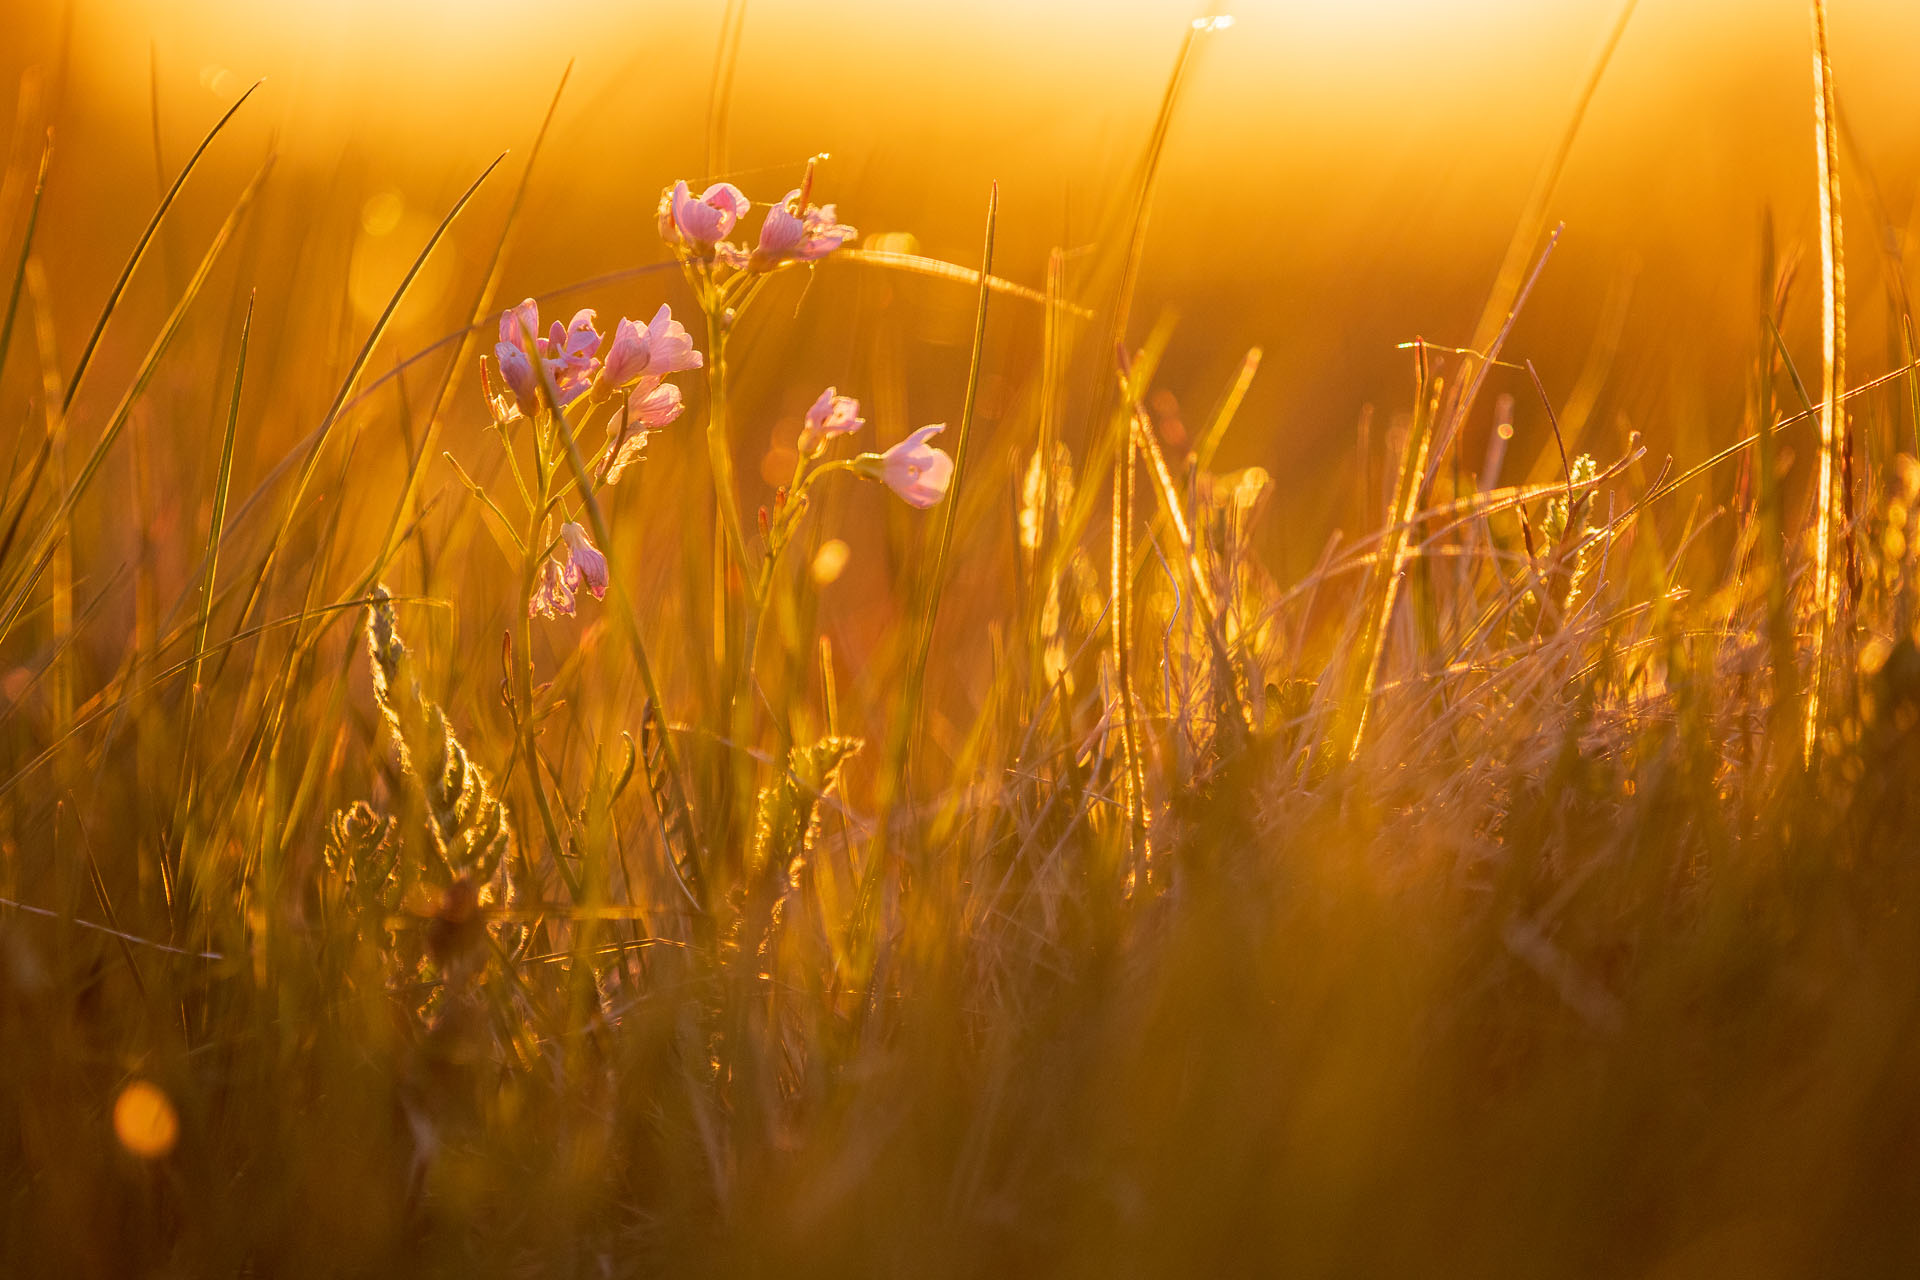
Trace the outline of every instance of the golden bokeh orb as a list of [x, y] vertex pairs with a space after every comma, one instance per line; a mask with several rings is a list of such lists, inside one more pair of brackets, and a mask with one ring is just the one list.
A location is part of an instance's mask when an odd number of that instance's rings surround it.
[[120, 1143], [132, 1154], [150, 1160], [162, 1158], [172, 1150], [178, 1137], [178, 1115], [170, 1099], [162, 1089], [148, 1081], [136, 1079], [122, 1089], [114, 1105], [113, 1116], [114, 1129]]

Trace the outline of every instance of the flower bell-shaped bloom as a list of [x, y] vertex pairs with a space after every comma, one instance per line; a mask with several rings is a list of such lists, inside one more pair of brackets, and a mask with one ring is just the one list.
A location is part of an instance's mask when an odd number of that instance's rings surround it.
[[790, 261], [814, 262], [835, 250], [859, 234], [854, 227], [838, 223], [834, 205], [816, 206], [806, 203], [802, 188], [796, 188], [770, 209], [762, 225], [758, 245], [749, 256], [730, 246], [722, 246], [730, 263], [758, 272], [768, 272]]
[[672, 318], [670, 308], [663, 304], [644, 328], [623, 317], [616, 327], [599, 374], [599, 385], [606, 388], [620, 388], [637, 383], [643, 384], [643, 391], [651, 391], [648, 380], [655, 384], [666, 375], [701, 368], [703, 355], [693, 347], [693, 339], [684, 326]]
[[866, 423], [859, 415], [859, 403], [855, 398], [837, 395], [835, 387], [828, 387], [806, 413], [798, 447], [803, 456], [814, 457], [834, 438], [856, 431]]
[[568, 546], [569, 562], [565, 570], [566, 584], [576, 594], [582, 587], [597, 600], [603, 599], [609, 586], [608, 565], [605, 555], [592, 544], [582, 526], [572, 521], [562, 524], [559, 533]]
[[716, 243], [724, 239], [750, 207], [750, 201], [740, 189], [729, 183], [716, 183], [696, 197], [687, 184], [683, 179], [663, 193], [657, 219], [662, 239], [678, 251], [710, 255]]
[[568, 582], [569, 568], [561, 564], [555, 557], [549, 556], [542, 566], [528, 605], [528, 616], [553, 619], [562, 616], [572, 616], [575, 612], [575, 592]]
[[600, 363], [595, 355], [602, 339], [594, 324], [596, 311], [583, 307], [565, 327], [556, 320], [546, 336], [537, 336], [539, 320], [538, 304], [530, 298], [502, 313], [495, 353], [503, 376], [524, 414], [531, 416], [538, 409], [540, 377], [534, 363], [537, 359], [552, 375], [561, 406], [571, 403], [591, 387]]
[[491, 417], [496, 427], [504, 428], [511, 422], [523, 416], [519, 407], [516, 393], [510, 390], [497, 391], [490, 373], [487, 360], [483, 355], [479, 361], [483, 395]]
[[604, 482], [609, 485], [616, 484], [626, 468], [641, 459], [650, 432], [676, 420], [685, 409], [680, 387], [670, 383], [661, 383], [646, 393], [629, 398], [624, 419], [616, 428], [617, 438], [611, 441], [604, 455]]
[[954, 462], [948, 454], [927, 442], [946, 428], [943, 423], [922, 427], [877, 457], [879, 478], [911, 505], [924, 509], [937, 504], [946, 494], [954, 473]]

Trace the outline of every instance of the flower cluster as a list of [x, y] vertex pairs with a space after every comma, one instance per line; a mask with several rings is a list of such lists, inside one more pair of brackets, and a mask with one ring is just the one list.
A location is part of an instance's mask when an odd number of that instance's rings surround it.
[[839, 222], [834, 205], [817, 206], [809, 203], [811, 168], [807, 180], [768, 209], [755, 246], [750, 250], [731, 243], [727, 238], [752, 207], [749, 198], [732, 183], [718, 182], [696, 196], [683, 179], [662, 194], [657, 217], [661, 237], [683, 260], [710, 265], [717, 260], [738, 271], [764, 275], [792, 262], [814, 263], [858, 235], [856, 228]]
[[625, 318], [618, 323], [595, 389], [602, 394], [625, 393], [619, 419], [599, 462], [600, 478], [607, 484], [616, 484], [624, 470], [640, 457], [650, 431], [672, 423], [685, 411], [680, 387], [664, 380], [668, 375], [701, 368], [704, 360], [684, 326], [672, 318], [669, 307], [663, 304], [644, 328]]
[[561, 525], [559, 535], [567, 557], [564, 562], [550, 553], [541, 567], [528, 607], [529, 615], [550, 618], [573, 615], [578, 594], [583, 590], [599, 600], [604, 598], [610, 581], [607, 558], [591, 541], [579, 523], [569, 521]]
[[834, 440], [852, 434], [865, 426], [857, 399], [839, 394], [836, 387], [827, 387], [805, 413], [797, 445], [799, 460], [792, 482], [777, 494], [776, 508], [781, 517], [768, 541], [776, 555], [785, 529], [802, 507], [809, 486], [821, 476], [833, 471], [849, 471], [884, 483], [909, 504], [922, 509], [935, 505], [945, 496], [954, 472], [953, 458], [928, 442], [945, 429], [943, 423], [924, 426], [884, 452], [860, 454], [848, 459], [828, 460], [823, 457]]
[[556, 319], [545, 337], [539, 334], [540, 317], [537, 303], [530, 298], [502, 313], [494, 355], [518, 412], [531, 418], [539, 409], [543, 373], [551, 379], [558, 406], [565, 406], [590, 389], [601, 364], [596, 355], [602, 338], [594, 326], [596, 311], [583, 307], [565, 327]]
[[494, 356], [508, 394], [494, 394], [490, 382], [486, 390], [497, 424], [515, 417], [537, 417], [543, 404], [542, 381], [551, 379], [554, 406], [563, 409], [589, 393], [602, 401], [621, 391], [655, 403], [645, 416], [656, 426], [672, 421], [680, 413], [680, 390], [663, 382], [667, 375], [701, 368], [703, 358], [685, 327], [673, 319], [670, 308], [663, 304], [644, 327], [623, 316], [618, 322], [603, 357], [599, 354], [605, 339], [596, 326], [597, 311], [583, 307], [565, 327], [556, 319], [545, 337], [538, 334], [540, 319], [537, 301], [530, 298], [502, 313]]
[[[953, 458], [928, 442], [945, 430], [945, 424], [932, 424], [914, 431], [905, 439], [881, 453], [864, 453], [846, 461], [826, 464], [811, 473], [818, 474], [830, 469], [847, 469], [884, 483], [909, 504], [922, 509], [935, 505], [945, 496], [954, 472]], [[788, 492], [798, 492], [810, 477], [810, 469], [834, 439], [855, 432], [865, 425], [856, 399], [838, 394], [836, 387], [827, 387], [806, 412], [796, 448], [802, 461]]]
[[[535, 525], [542, 528], [559, 499], [550, 489], [558, 468], [558, 430], [573, 435], [590, 419], [604, 414], [608, 437], [591, 468], [596, 485], [612, 485], [642, 454], [649, 432], [673, 422], [684, 412], [683, 392], [666, 378], [702, 367], [703, 357], [687, 331], [663, 304], [645, 325], [623, 316], [606, 336], [596, 326], [597, 313], [589, 307], [577, 311], [566, 326], [556, 320], [542, 336], [538, 304], [531, 297], [502, 313], [493, 359], [506, 390], [496, 391], [483, 359], [482, 377], [487, 404], [504, 440], [510, 424], [529, 420], [543, 425], [532, 437], [540, 496], [534, 503]], [[603, 599], [608, 583], [607, 560], [578, 523], [567, 520], [550, 546], [564, 553], [542, 552], [528, 605], [529, 616], [555, 617], [573, 614], [581, 591]], [[587, 407], [569, 420], [569, 408], [584, 401]]]
[[[543, 334], [538, 303], [530, 298], [502, 313], [492, 360], [482, 360], [483, 388], [491, 416], [511, 460], [516, 450], [532, 449], [533, 466], [512, 468], [530, 512], [522, 547], [529, 618], [573, 615], [583, 593], [602, 599], [610, 584], [607, 557], [578, 522], [568, 518], [570, 480], [590, 504], [593, 490], [613, 484], [641, 457], [650, 433], [675, 421], [685, 412], [683, 392], [669, 377], [709, 366], [709, 442], [717, 497], [731, 520], [739, 496], [733, 488], [725, 424], [724, 338], [770, 274], [789, 264], [816, 262], [844, 246], [858, 232], [839, 221], [834, 206], [812, 203], [814, 167], [810, 162], [801, 184], [765, 210], [756, 243], [747, 248], [730, 240], [754, 204], [732, 183], [718, 182], [697, 193], [683, 180], [665, 189], [656, 212], [659, 234], [680, 260], [706, 322], [707, 353], [695, 349], [693, 337], [663, 304], [646, 323], [623, 317], [606, 333], [598, 327], [596, 310], [582, 307], [566, 324], [554, 319]], [[931, 443], [945, 424], [924, 426], [887, 450], [829, 459], [834, 442], [865, 427], [858, 401], [828, 386], [806, 412], [799, 432], [795, 477], [760, 514], [764, 557], [751, 588], [763, 604], [774, 562], [805, 508], [809, 486], [829, 472], [846, 471], [883, 483], [913, 507], [928, 508], [943, 500], [954, 476], [955, 460]], [[575, 448], [578, 435], [597, 424], [605, 427], [605, 443], [582, 470]], [[746, 540], [735, 521], [732, 545], [744, 566]]]
[[773, 567], [787, 545], [806, 506], [812, 485], [831, 471], [849, 471], [884, 483], [911, 505], [925, 509], [944, 498], [954, 471], [953, 459], [927, 442], [944, 429], [944, 423], [923, 427], [885, 452], [860, 454], [851, 458], [829, 459], [824, 456], [832, 442], [865, 426], [857, 399], [838, 394], [836, 387], [827, 387], [805, 413], [797, 446], [798, 460], [792, 481], [777, 491], [771, 512], [763, 508], [761, 531], [766, 554], [757, 588], [762, 598], [771, 584]]

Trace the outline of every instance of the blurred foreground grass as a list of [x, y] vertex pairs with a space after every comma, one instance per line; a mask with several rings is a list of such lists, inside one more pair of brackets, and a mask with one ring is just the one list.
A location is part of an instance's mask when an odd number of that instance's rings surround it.
[[[710, 251], [683, 209], [649, 265], [565, 294], [605, 329], [578, 363], [536, 346], [498, 289], [540, 143], [447, 198], [449, 220], [488, 218], [489, 264], [450, 289], [453, 338], [423, 351], [396, 343], [349, 280], [333, 313], [274, 318], [252, 283], [289, 244], [315, 269], [346, 257], [319, 226], [262, 238], [246, 185], [225, 228], [190, 246], [160, 212], [77, 348], [50, 321], [59, 264], [34, 253], [44, 146], [21, 127], [0, 212], [6, 218], [10, 470], [0, 525], [0, 1261], [9, 1275], [1219, 1274], [1908, 1275], [1919, 1262], [1920, 656], [1914, 636], [1920, 529], [1920, 380], [1904, 283], [1884, 291], [1893, 358], [1848, 382], [1833, 99], [1819, 58], [1812, 117], [1825, 202], [1818, 252], [1760, 251], [1744, 422], [1719, 454], [1665, 461], [1636, 435], [1571, 440], [1543, 483], [1505, 477], [1517, 390], [1557, 439], [1553, 399], [1505, 337], [1556, 243], [1542, 195], [1528, 206], [1477, 333], [1408, 348], [1407, 410], [1383, 429], [1384, 476], [1356, 467], [1375, 525], [1287, 583], [1262, 568], [1257, 521], [1303, 479], [1216, 468], [1261, 352], [1190, 423], [1152, 406], [1170, 329], [1131, 314], [1178, 70], [1135, 176], [1092, 253], [1057, 252], [1043, 281], [1001, 282], [885, 244], [813, 245], [819, 264]], [[782, 338], [895, 286], [971, 299], [970, 359], [909, 369], [884, 330], [857, 364], [806, 364]], [[616, 374], [616, 306], [644, 322], [668, 299], [705, 359]], [[766, 215], [831, 199], [832, 165], [754, 179], [744, 248]], [[803, 416], [823, 383], [858, 373], [866, 421], [845, 445]], [[954, 476], [897, 443], [926, 416], [946, 416]], [[1780, 332], [1791, 309], [1822, 315], [1822, 352], [1799, 366]], [[655, 410], [660, 421], [616, 484], [607, 467]], [[970, 436], [989, 399], [999, 447]], [[424, 279], [438, 233], [413, 227]], [[129, 302], [159, 275], [165, 307]]]

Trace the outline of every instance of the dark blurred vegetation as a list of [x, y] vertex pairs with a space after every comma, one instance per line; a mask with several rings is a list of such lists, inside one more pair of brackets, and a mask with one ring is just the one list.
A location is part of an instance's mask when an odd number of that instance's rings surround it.
[[[1824, 631], [1815, 553], [1824, 281], [1804, 10], [1798, 3], [1640, 6], [1559, 169], [1549, 159], [1618, 12], [1602, 4], [1251, 5], [1193, 43], [1142, 222], [1143, 159], [1192, 13], [1172, 6], [748, 5], [722, 130], [711, 93], [727, 4], [653, 10], [208, 4], [37, 6], [13, 16], [0, 258], [11, 281], [45, 126], [56, 149], [0, 379], [0, 446], [11, 458], [1, 534], [0, 867], [0, 1272], [25, 1276], [803, 1274], [1908, 1275], [1920, 1264], [1919, 893], [1920, 657], [1913, 638], [1920, 509], [1920, 375], [1894, 376], [1848, 400], [1857, 470], [1834, 527], [1837, 621]], [[851, 483], [820, 498], [767, 644], [768, 723], [729, 717], [714, 659], [715, 540], [702, 391], [607, 504], [613, 562], [665, 693], [651, 706], [614, 604], [533, 630], [540, 733], [524, 741], [499, 643], [525, 609], [475, 499], [440, 452], [504, 495], [475, 368], [501, 306], [535, 293], [547, 312], [698, 316], [653, 224], [659, 189], [677, 177], [728, 176], [765, 202], [822, 152], [818, 191], [877, 248], [976, 266], [989, 180], [1000, 183], [994, 274], [1064, 301], [993, 295], [951, 565], [931, 580], [941, 520]], [[730, 344], [732, 445], [747, 519], [791, 472], [799, 417], [824, 384], [862, 397], [872, 448], [963, 412], [978, 299], [970, 283], [841, 258], [778, 276]], [[1852, 386], [1899, 372], [1916, 354], [1908, 294], [1920, 133], [1903, 62], [1920, 15], [1886, 3], [1834, 14]], [[75, 363], [153, 206], [222, 109], [266, 74], [163, 221], [75, 394]], [[674, 873], [674, 802], [655, 752], [664, 723], [683, 756], [711, 892], [689, 908]], [[250, 301], [226, 526], [197, 669], [203, 558]], [[347, 375], [406, 268], [468, 184], [506, 148], [367, 356]], [[1495, 327], [1556, 222], [1566, 227], [1493, 366], [1457, 352]], [[471, 900], [431, 853], [476, 828], [502, 857]], [[785, 731], [865, 740], [837, 771], [784, 755]], [[930, 597], [940, 602], [921, 716], [904, 694]], [[274, 162], [197, 292], [194, 269], [267, 156]], [[107, 434], [172, 306], [193, 291], [178, 334]], [[509, 217], [547, 102], [577, 56], [516, 218]], [[844, 573], [809, 571], [827, 538], [848, 544]], [[533, 813], [536, 786], [556, 796], [557, 840]]]

